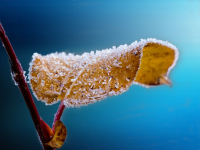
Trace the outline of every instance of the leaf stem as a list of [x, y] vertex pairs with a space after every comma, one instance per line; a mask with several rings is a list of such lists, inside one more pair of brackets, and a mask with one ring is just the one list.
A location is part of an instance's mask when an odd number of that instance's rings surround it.
[[65, 106], [62, 100], [57, 111], [55, 115], [52, 127], [52, 131], [54, 132], [54, 130], [55, 124], [58, 119], [59, 121], [65, 108]]
[[25, 78], [24, 72], [12, 46], [7, 36], [6, 35], [5, 31], [3, 28], [2, 24], [0, 22], [0, 38], [3, 44], [4, 48], [5, 48], [10, 59], [11, 64], [11, 68], [13, 77], [21, 92], [23, 96], [29, 110], [34, 123], [34, 124], [39, 136], [45, 150], [54, 150], [51, 148], [46, 146], [44, 143], [48, 142], [50, 139], [49, 135], [47, 133], [46, 129], [38, 112], [30, 91]]

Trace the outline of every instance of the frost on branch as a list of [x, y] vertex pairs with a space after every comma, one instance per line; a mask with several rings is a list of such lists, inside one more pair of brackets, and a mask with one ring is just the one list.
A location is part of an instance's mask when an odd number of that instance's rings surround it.
[[117, 48], [107, 49], [89, 53], [84, 53], [82, 56], [78, 55], [59, 53], [50, 54], [45, 56], [35, 53], [29, 67], [29, 79], [33, 92], [38, 99], [43, 101], [47, 104], [51, 104], [56, 102], [59, 100], [64, 101], [64, 104], [68, 107], [78, 107], [84, 105], [90, 104], [107, 97], [108, 96], [116, 95], [122, 93], [128, 89], [131, 84], [139, 84], [148, 87], [163, 84], [170, 84], [168, 77], [169, 72], [175, 65], [178, 58], [178, 51], [176, 47], [169, 43], [154, 39], [149, 39], [133, 42], [130, 46], [122, 45]]

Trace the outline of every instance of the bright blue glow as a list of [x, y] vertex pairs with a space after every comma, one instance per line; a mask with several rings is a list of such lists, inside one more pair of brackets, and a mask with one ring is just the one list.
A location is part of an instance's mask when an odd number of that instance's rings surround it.
[[[142, 38], [155, 38], [168, 41], [175, 45], [179, 49], [180, 57], [176, 66], [172, 71], [169, 78], [171, 79], [173, 84], [172, 88], [165, 86], [161, 86], [147, 89], [139, 86], [131, 86], [128, 91], [119, 96], [111, 97], [86, 107], [65, 109], [62, 119], [68, 130], [68, 136], [64, 146], [60, 149], [87, 150], [155, 150], [175, 150], [179, 149], [184, 150], [193, 150], [200, 149], [200, 74], [200, 0], [150, 0], [133, 1], [131, 0], [124, 1], [120, 0], [113, 1], [109, 0], [91, 0], [51, 1], [41, 2], [38, 0], [30, 2], [23, 0], [16, 2], [10, 0], [2, 1], [0, 3], [0, 19], [21, 62], [24, 69], [28, 71], [28, 63], [30, 62], [32, 53], [37, 52], [42, 54], [46, 54], [57, 51], [59, 52], [63, 51], [77, 54], [81, 54], [86, 51], [99, 50], [123, 44], [129, 44]], [[4, 51], [3, 47], [0, 47], [0, 61], [2, 69], [5, 72], [0, 74], [1, 82], [1, 95], [2, 103], [0, 107], [1, 120], [3, 120], [0, 125], [3, 149], [41, 149], [32, 121], [23, 99], [10, 77], [9, 63], [6, 63], [8, 59]], [[56, 111], [58, 105], [50, 106], [46, 106], [42, 102], [35, 101], [42, 118], [51, 125], [53, 119], [53, 115]]]

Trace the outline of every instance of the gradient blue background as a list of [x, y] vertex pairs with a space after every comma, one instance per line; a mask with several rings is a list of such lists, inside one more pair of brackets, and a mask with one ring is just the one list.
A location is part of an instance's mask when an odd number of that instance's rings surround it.
[[[179, 50], [180, 56], [177, 64], [168, 77], [172, 80], [173, 85], [171, 88], [165, 85], [148, 89], [138, 86], [131, 86], [129, 90], [121, 95], [108, 98], [85, 107], [65, 109], [62, 119], [68, 130], [67, 138], [61, 150], [162, 150], [199, 150], [200, 148], [200, 30], [200, 0], [142, 0], [138, 1], [130, 0], [65, 0], [54, 1], [52, 0], [44, 1], [36, 0], [32, 1], [22, 0], [0, 0], [0, 19], [23, 67], [27, 72], [32, 54], [36, 52], [43, 54], [47, 54], [55, 51], [60, 52], [79, 54], [93, 50], [99, 50], [123, 44], [129, 44], [137, 40], [149, 38], [155, 38], [168, 41], [175, 45]], [[0, 48], [0, 61], [1, 67], [0, 80], [0, 149], [5, 150], [15, 149], [26, 150], [41, 150], [42, 148], [39, 142], [35, 128], [23, 98], [11, 78], [10, 73], [10, 68], [7, 55], [2, 45]], [[45, 106], [45, 104], [35, 100], [38, 110], [43, 119], [51, 126], [53, 118], [59, 104], [51, 106]]]

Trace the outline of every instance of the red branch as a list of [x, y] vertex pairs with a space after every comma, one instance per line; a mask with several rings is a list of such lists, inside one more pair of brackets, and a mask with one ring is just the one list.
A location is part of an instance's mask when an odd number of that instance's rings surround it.
[[40, 116], [38, 112], [30, 91], [26, 82], [24, 72], [18, 59], [7, 36], [6, 35], [1, 23], [0, 24], [0, 37], [10, 59], [11, 63], [12, 74], [14, 79], [20, 90], [23, 96], [29, 110], [34, 123], [36, 129], [41, 140], [43, 144], [43, 148], [46, 150], [53, 150], [52, 148], [45, 145], [44, 143], [48, 142], [50, 139], [50, 138], [44, 125]]
[[63, 102], [62, 100], [57, 111], [55, 115], [53, 124], [52, 129], [53, 133], [54, 131], [55, 124], [58, 119], [59, 121], [61, 117], [64, 110], [65, 106]]

